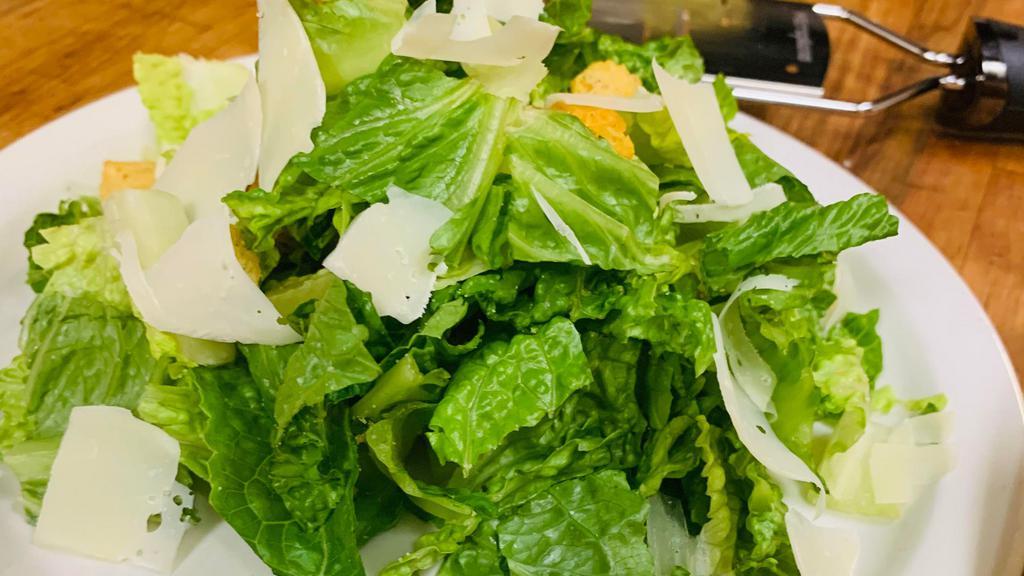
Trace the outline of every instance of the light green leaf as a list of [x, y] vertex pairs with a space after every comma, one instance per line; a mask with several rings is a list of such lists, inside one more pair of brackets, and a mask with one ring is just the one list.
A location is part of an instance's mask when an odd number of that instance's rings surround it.
[[630, 489], [623, 472], [606, 471], [555, 485], [526, 503], [498, 524], [498, 537], [502, 555], [507, 559], [511, 575], [550, 575], [571, 574], [641, 576], [653, 574], [653, 561], [645, 543], [647, 509], [646, 501]]
[[453, 377], [449, 389], [430, 422], [432, 432], [428, 434], [431, 444], [441, 460], [455, 462], [469, 470], [480, 457], [498, 446], [503, 438], [518, 429], [537, 424], [543, 416], [553, 414], [574, 391], [589, 385], [592, 379], [578, 334], [570, 321], [556, 318], [535, 333], [515, 336], [510, 342], [494, 342], [464, 361]]

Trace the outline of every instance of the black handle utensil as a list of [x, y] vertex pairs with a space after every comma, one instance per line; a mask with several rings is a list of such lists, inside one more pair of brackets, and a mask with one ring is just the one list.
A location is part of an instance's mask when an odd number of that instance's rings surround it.
[[[959, 54], [931, 50], [851, 10], [830, 3], [804, 4], [774, 0], [594, 0], [594, 27], [639, 41], [670, 34], [690, 34], [705, 58], [709, 82], [719, 73], [724, 74], [739, 100], [856, 114], [874, 113], [934, 91], [941, 91], [938, 122], [956, 133], [989, 137], [1024, 139], [1024, 27], [992, 20], [974, 19], [969, 27]], [[943, 68], [943, 72], [910, 84], [894, 92], [875, 99], [857, 102], [827, 98], [823, 87], [831, 52], [824, 20], [838, 19], [881, 39], [928, 64]]]

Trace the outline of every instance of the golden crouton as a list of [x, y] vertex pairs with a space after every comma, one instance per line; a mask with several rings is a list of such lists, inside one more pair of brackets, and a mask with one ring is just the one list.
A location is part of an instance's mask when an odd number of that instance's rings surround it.
[[605, 61], [594, 62], [572, 80], [570, 87], [572, 93], [623, 97], [628, 98], [634, 96], [641, 87], [642, 83], [639, 77], [632, 74], [624, 65], [609, 60]]
[[572, 105], [558, 102], [552, 105], [552, 109], [569, 113], [577, 118], [595, 135], [609, 142], [618, 154], [626, 158], [633, 158], [635, 154], [635, 145], [626, 133], [627, 127], [626, 121], [618, 112], [600, 108]]
[[261, 278], [261, 270], [258, 256], [247, 247], [242, 237], [241, 232], [235, 225], [230, 225], [230, 232], [236, 258], [248, 276], [258, 285]]
[[115, 192], [124, 189], [149, 189], [155, 184], [155, 163], [150, 161], [130, 162], [106, 161], [103, 167], [102, 179], [100, 187], [100, 198], [105, 199]]
[[[634, 96], [642, 84], [640, 78], [634, 75], [624, 66], [612, 61], [600, 61], [591, 64], [572, 80], [570, 87], [572, 93], [622, 97], [627, 98]], [[626, 158], [633, 158], [635, 154], [635, 146], [627, 132], [628, 127], [624, 117], [616, 111], [599, 108], [565, 104], [560, 102], [553, 105], [552, 109], [563, 111], [575, 116], [595, 135], [609, 142], [617, 153]]]

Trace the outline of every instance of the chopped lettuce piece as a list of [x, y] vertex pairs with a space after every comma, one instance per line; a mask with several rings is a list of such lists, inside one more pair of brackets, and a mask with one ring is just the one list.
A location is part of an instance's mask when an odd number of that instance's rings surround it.
[[241, 92], [250, 75], [244, 66], [233, 63], [196, 59], [188, 55], [168, 56], [138, 53], [133, 58], [133, 71], [140, 95], [155, 126], [160, 152], [167, 157], [173, 156], [174, 152], [185, 140], [193, 128], [226, 107], [229, 101]]
[[352, 2], [348, 0], [291, 0], [291, 4], [301, 20], [311, 43], [328, 95], [335, 94], [353, 81], [376, 70], [381, 61], [390, 53], [391, 38], [397, 33], [404, 23], [407, 4], [404, 0], [370, 0], [359, 2]]
[[497, 530], [502, 555], [507, 559], [510, 573], [514, 575], [534, 575], [575, 572], [596, 575], [618, 575], [641, 576], [653, 574], [652, 558], [645, 543], [645, 526], [648, 509], [646, 501], [630, 489], [624, 474], [616, 471], [607, 471], [557, 484], [533, 498], [499, 523]]
[[499, 445], [503, 438], [517, 429], [537, 424], [545, 414], [551, 415], [564, 403], [571, 393], [590, 384], [591, 378], [578, 332], [568, 320], [556, 319], [538, 329], [536, 334], [518, 335], [508, 342], [494, 342], [466, 360], [454, 374], [448, 391], [431, 420], [431, 432], [428, 436], [435, 451], [442, 461], [456, 462], [469, 472], [480, 457]]
[[729, 226], [706, 236], [703, 249], [702, 271], [709, 288], [715, 293], [730, 292], [749, 270], [781, 258], [793, 258], [824, 253], [831, 254], [866, 243], [896, 235], [898, 227], [898, 219], [890, 213], [884, 197], [872, 194], [864, 194], [824, 207], [812, 204], [788, 202], [773, 209], [753, 216], [743, 224]]
[[473, 201], [490, 187], [501, 161], [503, 127], [511, 105], [507, 101], [485, 94], [477, 83], [445, 77], [444, 73], [425, 63], [393, 58], [386, 60], [377, 71], [354, 82], [330, 100], [322, 126], [313, 132], [314, 148], [310, 153], [297, 155], [289, 162], [273, 189], [238, 190], [225, 199], [252, 239], [252, 248], [276, 264], [277, 242], [283, 231], [319, 261], [327, 254], [329, 245], [307, 237], [326, 214], [348, 203], [381, 202], [392, 184], [411, 193], [443, 203], [454, 212]]

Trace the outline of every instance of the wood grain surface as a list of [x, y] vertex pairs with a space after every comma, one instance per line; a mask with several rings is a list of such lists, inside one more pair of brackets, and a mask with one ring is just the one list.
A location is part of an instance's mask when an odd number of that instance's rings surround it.
[[[937, 98], [930, 96], [875, 116], [855, 118], [831, 114], [763, 107], [747, 107], [749, 111], [805, 141], [851, 170], [896, 204], [930, 238], [962, 274], [994, 319], [1020, 375], [1024, 375], [1024, 144], [971, 141], [943, 136], [932, 121]], [[184, 52], [221, 59], [251, 53], [256, 49], [255, 0], [0, 0], [0, 142], [0, 148], [68, 111], [131, 84], [130, 56], [136, 51], [171, 53]], [[1024, 23], [1024, 0], [844, 0], [846, 4], [925, 44], [949, 51], [955, 50], [972, 14]], [[934, 71], [882, 43], [841, 24], [831, 27], [835, 53], [827, 87], [831, 96], [857, 99], [870, 98]]]

